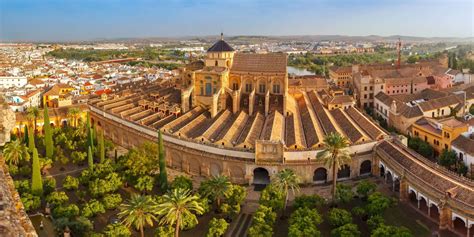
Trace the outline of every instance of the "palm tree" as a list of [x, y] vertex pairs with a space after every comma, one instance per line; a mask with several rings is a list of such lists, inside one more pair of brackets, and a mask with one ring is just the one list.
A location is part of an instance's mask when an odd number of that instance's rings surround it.
[[80, 110], [77, 108], [69, 108], [68, 111], [68, 117], [70, 117], [71, 118], [73, 122], [73, 126], [76, 127], [77, 127], [77, 120], [80, 114]]
[[335, 201], [336, 191], [337, 173], [343, 166], [351, 161], [351, 158], [346, 148], [348, 147], [348, 142], [346, 138], [342, 136], [338, 133], [329, 133], [324, 139], [324, 150], [317, 154], [317, 158], [323, 160], [326, 166], [332, 169], [332, 175], [333, 173], [332, 182], [332, 197]]
[[299, 182], [300, 182], [299, 178], [292, 169], [285, 169], [280, 171], [275, 175], [275, 176], [273, 180], [273, 184], [277, 189], [282, 190], [285, 196], [285, 201], [283, 211], [283, 216], [284, 214], [287, 206], [289, 195], [289, 190], [291, 190], [294, 196], [296, 192], [299, 192]]
[[144, 227], [147, 225], [153, 226], [153, 221], [156, 221], [157, 219], [154, 213], [153, 207], [156, 205], [150, 196], [144, 196], [134, 194], [131, 198], [127, 203], [124, 203], [119, 206], [119, 211], [118, 216], [127, 227], [133, 226], [137, 229], [139, 229], [142, 237], [144, 237]]
[[162, 198], [162, 203], [157, 205], [157, 213], [160, 217], [159, 225], [175, 225], [175, 237], [179, 237], [179, 233], [180, 227], [189, 221], [197, 223], [197, 218], [195, 214], [204, 214], [204, 209], [199, 201], [199, 197], [191, 194], [190, 190], [178, 188], [172, 190], [166, 194]]
[[217, 175], [218, 176], [214, 176], [210, 179], [202, 183], [200, 188], [203, 195], [207, 197], [211, 197], [214, 199], [218, 209], [219, 209], [221, 202], [222, 199], [231, 186], [231, 182], [230, 182], [228, 177], [227, 176]]
[[11, 165], [16, 165], [20, 163], [23, 160], [29, 161], [30, 157], [28, 150], [28, 148], [18, 140], [16, 140], [7, 144], [3, 150], [3, 154], [5, 158], [6, 161]]
[[28, 107], [27, 112], [27, 117], [34, 120], [34, 133], [36, 133], [37, 129], [37, 120], [41, 115], [41, 114], [38, 107], [34, 106], [36, 107]]

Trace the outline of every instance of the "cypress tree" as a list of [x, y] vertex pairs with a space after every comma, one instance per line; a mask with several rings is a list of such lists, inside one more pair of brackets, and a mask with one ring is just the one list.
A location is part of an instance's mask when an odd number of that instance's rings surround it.
[[105, 148], [103, 132], [101, 130], [100, 134], [99, 143], [99, 153], [100, 161], [102, 164], [105, 160]]
[[53, 159], [51, 158], [53, 158], [54, 146], [52, 138], [52, 133], [49, 116], [48, 109], [47, 105], [44, 109], [44, 117], [43, 115], [44, 123], [43, 127], [44, 129], [44, 137], [46, 152], [46, 157]]
[[88, 161], [89, 169], [92, 170], [93, 170], [93, 165], [94, 167], [92, 152], [90, 145], [88, 148]]
[[158, 137], [159, 165], [160, 172], [159, 177], [159, 179], [161, 187], [162, 190], [166, 190], [168, 186], [167, 174], [166, 169], [165, 154], [163, 142], [162, 135], [160, 130], [158, 130]]
[[94, 139], [93, 132], [93, 131], [91, 127], [91, 121], [89, 112], [87, 112], [87, 119], [86, 123], [87, 129], [87, 134], [88, 144], [91, 148], [93, 151], [94, 146], [93, 137]]
[[23, 139], [24, 144], [29, 146], [29, 138], [28, 131], [28, 127], [26, 124], [24, 127], [24, 139], [23, 137], [24, 141]]
[[[34, 152], [32, 151], [36, 148], [35, 145], [35, 137], [34, 132], [29, 131], [28, 134], [28, 147], [30, 152]], [[30, 129], [32, 128], [27, 128]]]
[[40, 170], [40, 166], [37, 149], [35, 148], [33, 148], [32, 168], [32, 181], [31, 188], [32, 192], [38, 195], [41, 195], [43, 192], [43, 187], [41, 174]]

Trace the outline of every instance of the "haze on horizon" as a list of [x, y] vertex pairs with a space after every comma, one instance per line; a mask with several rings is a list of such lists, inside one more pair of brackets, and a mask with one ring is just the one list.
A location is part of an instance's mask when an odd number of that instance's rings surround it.
[[359, 0], [291, 0], [154, 0], [136, 0], [132, 1], [122, 0], [0, 0], [0, 41], [67, 41], [124, 38], [164, 37], [216, 35], [221, 31], [228, 35], [350, 35], [355, 36], [378, 35], [386, 36], [397, 35], [428, 37], [474, 37], [474, 0]]

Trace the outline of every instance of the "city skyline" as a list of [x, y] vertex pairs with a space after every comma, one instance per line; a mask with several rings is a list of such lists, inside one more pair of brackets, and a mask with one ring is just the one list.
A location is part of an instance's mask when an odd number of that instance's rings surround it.
[[350, 0], [342, 1], [317, 1], [299, 0], [290, 2], [262, 0], [258, 1], [245, 0], [241, 1], [232, 0], [222, 1], [211, 0], [201, 1], [182, 0], [162, 1], [139, 0], [132, 2], [116, 0], [97, 1], [93, 0], [79, 1], [74, 0], [64, 1], [51, 0], [43, 1], [29, 0], [9, 1], [1, 0], [0, 4], [1, 14], [0, 41], [64, 41], [129, 38], [200, 36], [217, 35], [221, 30], [227, 35], [266, 35], [270, 36], [293, 35], [341, 35], [356, 36], [379, 35], [383, 36], [400, 35], [422, 37], [459, 37], [464, 38], [473, 36], [474, 4], [468, 0], [442, 1], [375, 1], [371, 0], [357, 1]]

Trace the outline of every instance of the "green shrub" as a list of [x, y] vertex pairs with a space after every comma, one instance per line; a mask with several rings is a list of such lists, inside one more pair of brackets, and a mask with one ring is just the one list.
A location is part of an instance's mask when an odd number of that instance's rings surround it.
[[39, 196], [28, 193], [23, 193], [21, 196], [21, 202], [22, 202], [26, 212], [31, 211], [39, 208], [41, 204], [41, 199]]
[[15, 188], [18, 192], [21, 195], [25, 193], [31, 193], [31, 188], [30, 183], [28, 179], [24, 179], [26, 180], [15, 180], [14, 182]]
[[368, 202], [365, 208], [369, 216], [377, 215], [381, 215], [383, 214], [385, 210], [394, 205], [395, 201], [394, 199], [383, 195], [383, 194], [379, 192], [376, 192], [368, 196]]
[[265, 205], [260, 205], [257, 210], [254, 214], [252, 220], [252, 224], [248, 232], [248, 237], [269, 237], [273, 236], [273, 226], [276, 220], [276, 214], [271, 207], [263, 206]]
[[43, 186], [44, 194], [47, 195], [54, 191], [56, 188], [56, 180], [54, 178], [50, 177], [43, 179]]
[[322, 223], [322, 218], [316, 209], [312, 209], [308, 207], [303, 207], [295, 210], [290, 217], [289, 222], [289, 230], [288, 237], [310, 236], [317, 237], [322, 235], [316, 226]]
[[105, 210], [104, 205], [97, 200], [95, 199], [91, 199], [90, 201], [85, 204], [82, 208], [82, 215], [87, 218], [88, 218], [98, 215], [96, 214], [100, 214], [105, 213]]
[[224, 219], [220, 218], [221, 219], [213, 218], [209, 223], [209, 228], [207, 234], [206, 232], [206, 237], [220, 237], [224, 235], [229, 225]]
[[318, 195], [307, 195], [303, 194], [295, 198], [294, 203], [294, 205], [293, 205], [295, 209], [307, 207], [306, 208], [314, 209], [312, 208], [318, 208], [325, 205], [326, 203], [325, 199], [321, 197]]
[[335, 227], [339, 227], [352, 222], [352, 218], [351, 213], [343, 209], [336, 208], [332, 208], [328, 213], [328, 220], [331, 226]]
[[63, 181], [63, 187], [67, 190], [77, 190], [79, 185], [79, 179], [69, 175], [65, 177]]
[[189, 178], [185, 176], [180, 175], [180, 176], [175, 177], [175, 178], [171, 184], [171, 188], [174, 189], [179, 188], [192, 190], [193, 188], [192, 180]]
[[341, 184], [337, 184], [336, 191], [336, 202], [341, 203], [349, 203], [353, 198], [353, 193], [351, 188], [349, 185]]
[[67, 205], [63, 205], [55, 207], [52, 211], [52, 215], [55, 219], [64, 217], [69, 218], [75, 217], [78, 216], [80, 211], [79, 210], [78, 206], [74, 204], [71, 204]]
[[259, 204], [268, 207], [272, 208], [275, 211], [283, 210], [285, 198], [284, 193], [280, 190], [277, 189], [270, 184], [263, 190], [260, 197]]
[[115, 209], [121, 202], [122, 204], [122, 199], [120, 194], [106, 194], [103, 198], [102, 203], [103, 203], [105, 208], [109, 210], [111, 209]]
[[351, 224], [346, 224], [337, 228], [332, 230], [331, 233], [331, 237], [359, 237], [361, 234], [359, 230], [358, 229], [357, 225], [350, 223]]
[[46, 197], [46, 202], [52, 205], [53, 206], [57, 206], [62, 205], [68, 202], [69, 200], [69, 198], [65, 192], [61, 191], [55, 191], [51, 193]]
[[366, 198], [372, 193], [376, 190], [376, 184], [367, 180], [363, 180], [357, 185], [356, 189], [356, 193], [362, 198]]
[[380, 226], [384, 224], [384, 220], [382, 216], [380, 215], [373, 215], [375, 216], [371, 216], [367, 221], [367, 224], [370, 230], [372, 231], [376, 229]]
[[174, 237], [174, 232], [175, 230], [173, 226], [167, 225], [169, 226], [158, 226], [158, 227], [155, 231], [154, 237]]
[[127, 228], [124, 224], [118, 223], [114, 224], [109, 224], [105, 227], [104, 231], [104, 235], [108, 237], [127, 237], [131, 236], [131, 232], [128, 227]]

